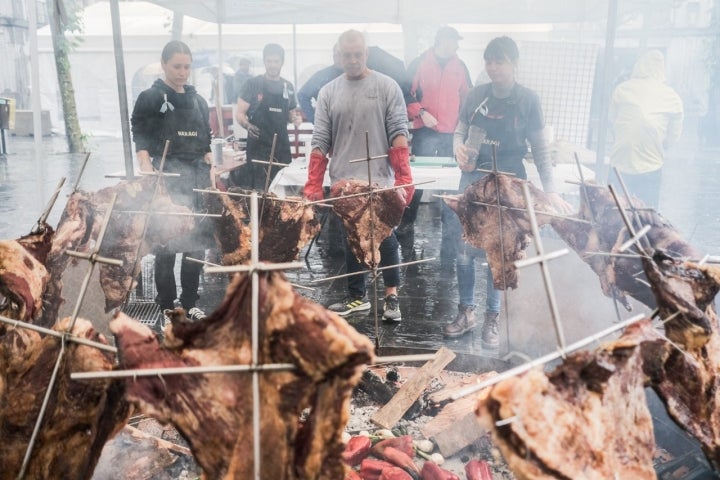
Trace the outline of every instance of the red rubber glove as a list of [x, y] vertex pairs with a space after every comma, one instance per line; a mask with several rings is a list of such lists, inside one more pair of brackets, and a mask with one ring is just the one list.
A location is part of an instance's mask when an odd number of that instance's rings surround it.
[[[391, 147], [388, 153], [389, 160], [395, 176], [395, 186], [404, 185], [413, 183], [412, 173], [409, 163], [409, 148], [405, 146], [403, 147]], [[406, 188], [397, 190], [406, 205], [407, 206], [412, 199], [415, 189], [413, 185], [408, 185]]]
[[319, 152], [311, 152], [310, 161], [308, 167], [308, 177], [303, 192], [304, 197], [311, 201], [324, 200], [323, 186], [323, 182], [326, 169], [328, 162], [328, 158], [323, 154]]

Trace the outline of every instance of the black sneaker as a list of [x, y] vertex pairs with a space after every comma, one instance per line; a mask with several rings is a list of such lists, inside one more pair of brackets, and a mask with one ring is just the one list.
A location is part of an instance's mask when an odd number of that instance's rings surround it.
[[207, 317], [207, 316], [204, 311], [203, 311], [197, 307], [194, 307], [189, 309], [186, 316], [190, 321], [195, 322], [200, 321]]
[[354, 312], [370, 310], [371, 306], [370, 302], [363, 298], [356, 298], [348, 296], [340, 302], [338, 302], [327, 307], [330, 311], [334, 312], [341, 316], [345, 316]]
[[391, 321], [400, 322], [402, 317], [401, 312], [399, 306], [399, 301], [397, 295], [393, 294], [389, 294], [385, 299], [384, 309], [383, 314], [383, 319]]

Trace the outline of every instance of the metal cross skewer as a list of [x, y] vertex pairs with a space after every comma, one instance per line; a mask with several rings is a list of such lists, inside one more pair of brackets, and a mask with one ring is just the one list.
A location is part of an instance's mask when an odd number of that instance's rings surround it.
[[[629, 206], [630, 210], [633, 214], [633, 218], [637, 224], [637, 228], [641, 228], [642, 225], [638, 210], [637, 209], [627, 188], [623, 178], [616, 166], [613, 169], [616, 176]], [[652, 247], [648, 238], [644, 237], [643, 239], [646, 244], [646, 248], [652, 248]], [[619, 204], [618, 203], [618, 208], [621, 208]]]
[[72, 192], [73, 193], [77, 192], [79, 189], [79, 185], [90, 157], [90, 152], [87, 152], [84, 158], [80, 171], [78, 175], [75, 183], [73, 187]]
[[[191, 257], [186, 257], [186, 260], [193, 262], [202, 264], [211, 267], [216, 267], [221, 268], [225, 266], [204, 260], [198, 259]], [[285, 268], [302, 268], [304, 265], [298, 262], [294, 262], [292, 263], [286, 263], [274, 264], [277, 265], [281, 265]], [[291, 282], [288, 283], [295, 288], [304, 289], [312, 291], [316, 290], [313, 288], [295, 284]], [[218, 273], [205, 269], [206, 273]], [[245, 271], [251, 271], [256, 268], [250, 267]]]
[[117, 353], [117, 349], [115, 347], [83, 338], [75, 335], [61, 332], [22, 321], [8, 318], [0, 315], [0, 322], [10, 325], [16, 328], [21, 328], [33, 331], [47, 335], [59, 338], [65, 337], [67, 341], [84, 345], [96, 348], [100, 350], [107, 351], [111, 353]]
[[515, 263], [516, 268], [521, 268], [532, 264], [539, 263], [543, 277], [543, 281], [550, 306], [553, 323], [555, 328], [558, 345], [562, 352], [565, 348], [565, 341], [563, 329], [561, 322], [556, 299], [548, 268], [547, 261], [569, 253], [567, 248], [551, 254], [545, 254], [533, 205], [529, 189], [527, 183], [522, 184], [524, 198], [527, 206], [532, 232], [533, 241], [538, 254], [535, 258], [517, 261]]
[[[570, 216], [563, 215], [555, 213], [540, 211], [536, 211], [536, 214], [540, 214], [546, 216], [565, 219], [566, 220], [578, 223], [590, 224], [590, 221]], [[512, 207], [503, 205], [500, 205], [499, 208], [503, 210], [527, 212], [527, 208]], [[431, 195], [436, 198], [454, 200], [458, 200], [458, 197], [453, 195], [437, 194]], [[498, 208], [497, 204], [494, 204], [476, 201], [471, 201], [470, 204], [479, 205], [494, 208]]]
[[451, 398], [454, 401], [510, 378], [520, 375], [538, 366], [544, 365], [559, 358], [564, 358], [567, 354], [593, 343], [611, 334], [645, 318], [645, 315], [640, 314], [569, 345], [561, 351], [551, 353], [528, 362], [519, 366], [505, 371], [493, 377], [461, 390], [452, 395]]
[[[639, 241], [640, 237], [639, 233], [636, 233], [633, 225], [622, 206], [612, 185], [607, 185], [616, 204], [620, 214], [633, 241], [642, 255], [648, 257], [650, 256], [648, 252]], [[648, 230], [643, 229], [643, 236]]]
[[[373, 271], [371, 270], [360, 270], [360, 271], [351, 273], [347, 273], [333, 276], [329, 277], [325, 277], [321, 279], [316, 279], [311, 281], [312, 284], [326, 282], [342, 278], [350, 277], [356, 275], [370, 273]], [[426, 259], [404, 262], [383, 267], [379, 267], [375, 270], [380, 271], [393, 268], [412, 265], [424, 263], [436, 260], [436, 257], [430, 257]]]
[[38, 219], [36, 224], [32, 230], [32, 233], [41, 233], [52, 209], [64, 184], [66, 177], [62, 177], [58, 183], [54, 192], [48, 202], [44, 210], [41, 215]]
[[[98, 255], [112, 212], [116, 199], [117, 195], [113, 194], [110, 205], [106, 213], [94, 248], [87, 258], [90, 263], [81, 287], [75, 307], [72, 314], [70, 323], [61, 338], [59, 351], [37, 419], [26, 450], [22, 465], [18, 476], [18, 480], [24, 478], [34, 447], [35, 442], [39, 433], [49, 401], [55, 385], [60, 366], [66, 350], [67, 336], [72, 332], [90, 280], [92, 276], [96, 262], [111, 263], [104, 259], [102, 260]], [[112, 261], [119, 262], [122, 266], [122, 261]]]

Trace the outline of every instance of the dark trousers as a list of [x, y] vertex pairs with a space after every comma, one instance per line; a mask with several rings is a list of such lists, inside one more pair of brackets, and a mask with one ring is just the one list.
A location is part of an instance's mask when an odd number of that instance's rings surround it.
[[[177, 296], [177, 289], [174, 268], [176, 260], [176, 253], [155, 255], [155, 282], [157, 290], [156, 302], [162, 310], [174, 308], [174, 301]], [[195, 252], [184, 252], [180, 271], [181, 291], [180, 300], [182, 307], [187, 311], [195, 306], [198, 299], [199, 280], [203, 265], [186, 259], [188, 257], [204, 260], [204, 250]]]
[[[196, 213], [203, 210], [201, 195], [193, 191], [194, 188], [208, 188], [210, 181], [209, 172], [211, 167], [201, 159], [190, 161], [171, 159], [166, 160], [164, 171], [168, 173], [179, 173], [181, 177], [167, 177], [163, 179], [166, 188], [174, 204], [186, 206]], [[174, 309], [174, 301], [177, 297], [177, 288], [174, 271], [176, 256], [176, 251], [168, 252], [161, 247], [156, 250], [154, 273], [157, 292], [156, 301], [161, 309]], [[196, 250], [188, 252], [184, 252], [180, 274], [182, 291], [180, 297], [181, 304], [186, 311], [195, 306], [199, 297], [198, 292], [199, 280], [203, 265], [199, 263], [186, 260], [186, 256], [204, 260], [204, 250]], [[208, 236], [201, 230], [209, 227], [208, 222], [196, 220], [196, 229], [191, 235], [200, 245]]]
[[[394, 231], [389, 236], [379, 244], [380, 258], [380, 262], [379, 267], [400, 264], [399, 248], [399, 244]], [[365, 296], [366, 292], [366, 274], [359, 274], [347, 277], [349, 295], [355, 298], [361, 298]], [[364, 270], [365, 268], [357, 259], [351, 250], [347, 241], [347, 236], [343, 230], [343, 234], [345, 250], [345, 257], [347, 273], [352, 273]], [[383, 281], [385, 287], [395, 287], [399, 286], [400, 280], [400, 271], [399, 267], [382, 270]]]
[[[453, 133], [443, 133], [424, 127], [412, 131], [412, 153], [416, 156], [453, 157]], [[454, 265], [457, 249], [457, 240], [462, 232], [458, 225], [448, 225], [446, 220], [456, 218], [454, 213], [441, 200], [441, 243], [440, 256], [442, 264], [450, 267]], [[423, 191], [418, 188], [403, 215], [398, 231], [399, 240], [404, 246], [410, 239], [414, 239], [414, 227]]]
[[[641, 200], [646, 206], [658, 210], [659, 206], [660, 192], [662, 177], [662, 168], [651, 172], [640, 174], [635, 174], [621, 173], [624, 182], [630, 194], [635, 196]], [[614, 174], [611, 174], [611, 182], [616, 188], [617, 193], [622, 194], [621, 188]]]

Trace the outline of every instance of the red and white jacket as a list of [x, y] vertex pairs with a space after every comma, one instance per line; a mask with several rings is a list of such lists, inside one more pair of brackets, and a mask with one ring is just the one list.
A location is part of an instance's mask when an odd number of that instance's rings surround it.
[[433, 115], [438, 120], [437, 131], [443, 133], [453, 133], [456, 126], [461, 105], [468, 92], [472, 86], [468, 70], [463, 61], [456, 55], [447, 60], [446, 65], [442, 68], [436, 56], [431, 48], [410, 64], [409, 73], [412, 77], [411, 93], [415, 101], [409, 101], [407, 106], [408, 118], [412, 123], [412, 129], [422, 128], [424, 125], [420, 115], [421, 108]]

